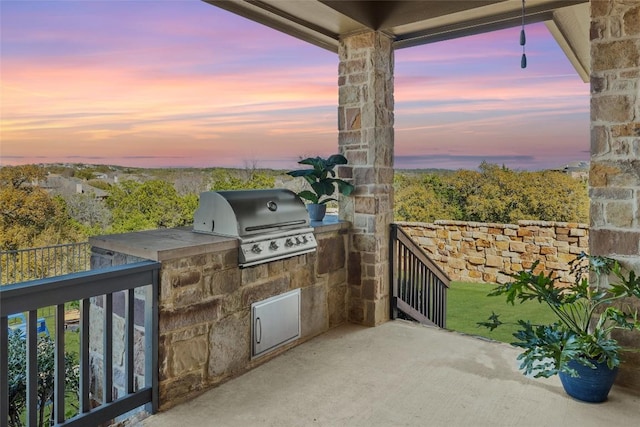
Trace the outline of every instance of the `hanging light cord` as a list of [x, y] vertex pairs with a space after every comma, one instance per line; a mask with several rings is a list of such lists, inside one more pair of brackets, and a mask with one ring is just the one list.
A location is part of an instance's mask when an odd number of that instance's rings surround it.
[[522, 47], [521, 68], [524, 68], [523, 69], [527, 67], [527, 60], [525, 52], [526, 37], [525, 32], [525, 0], [522, 0], [522, 23], [520, 35], [520, 44]]

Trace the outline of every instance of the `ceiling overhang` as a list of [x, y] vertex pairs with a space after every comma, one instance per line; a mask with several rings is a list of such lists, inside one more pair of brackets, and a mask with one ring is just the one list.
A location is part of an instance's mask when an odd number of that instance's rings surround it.
[[590, 43], [589, 39], [590, 23], [590, 7], [589, 2], [571, 7], [560, 9], [555, 11], [551, 20], [545, 21], [547, 27], [557, 42], [584, 82], [590, 82]]
[[[521, 0], [465, 0], [449, 1], [409, 0], [387, 1], [355, 0], [203, 0], [208, 3], [334, 52], [338, 52], [340, 39], [345, 36], [365, 31], [380, 31], [392, 38], [395, 49], [404, 48], [513, 27], [521, 24], [522, 4]], [[527, 0], [525, 23], [545, 22], [563, 50], [582, 78], [587, 81], [589, 73], [589, 0]]]

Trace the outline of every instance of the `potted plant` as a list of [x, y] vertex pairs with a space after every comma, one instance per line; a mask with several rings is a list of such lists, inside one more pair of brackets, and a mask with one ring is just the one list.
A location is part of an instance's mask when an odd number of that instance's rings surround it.
[[[611, 334], [614, 329], [640, 330], [637, 310], [633, 310], [625, 298], [640, 298], [640, 278], [632, 270], [625, 275], [618, 261], [604, 257], [587, 255], [582, 253], [570, 264], [576, 280], [569, 286], [558, 286], [552, 274], [535, 273], [538, 263], [534, 263], [530, 270], [509, 275], [514, 281], [496, 287], [489, 296], [505, 296], [508, 303], [514, 304], [517, 299], [520, 303], [531, 302], [547, 304], [558, 319], [555, 323], [540, 326], [524, 320], [518, 320], [519, 329], [513, 334], [517, 341], [511, 344], [525, 350], [517, 357], [521, 362], [520, 368], [524, 374], [536, 377], [549, 377], [558, 373], [566, 393], [579, 400], [590, 402], [601, 402], [605, 400], [615, 379], [623, 350], [633, 350], [623, 348]], [[487, 321], [478, 324], [493, 329], [502, 324], [497, 314], [493, 313]], [[600, 283], [606, 274], [616, 279], [606, 286]], [[595, 283], [589, 283], [589, 276], [596, 278]]]
[[316, 221], [322, 221], [326, 212], [326, 202], [338, 200], [332, 197], [337, 189], [339, 193], [346, 196], [350, 194], [355, 189], [353, 185], [343, 180], [336, 177], [335, 166], [347, 164], [347, 160], [343, 155], [335, 154], [326, 159], [319, 157], [312, 157], [304, 159], [298, 162], [298, 164], [313, 166], [310, 168], [288, 171], [287, 174], [293, 177], [302, 177], [311, 185], [311, 190], [304, 190], [296, 194], [301, 198], [309, 201], [308, 208], [311, 220]]

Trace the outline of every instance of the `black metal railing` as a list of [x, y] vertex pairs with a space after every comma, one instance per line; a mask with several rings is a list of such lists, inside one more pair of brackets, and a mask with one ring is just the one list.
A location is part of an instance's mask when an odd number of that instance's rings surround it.
[[394, 320], [401, 313], [421, 323], [446, 328], [446, 298], [450, 280], [446, 274], [430, 259], [424, 250], [420, 247], [396, 224], [391, 224], [390, 260], [391, 266], [391, 316]]
[[88, 242], [63, 244], [32, 248], [4, 251], [0, 251], [0, 285], [22, 282], [32, 280], [58, 276], [75, 272], [86, 271], [90, 269], [90, 261], [91, 247]]
[[[51, 402], [53, 414], [53, 426], [96, 426], [114, 419], [141, 406], [152, 414], [158, 408], [158, 350], [158, 275], [160, 264], [151, 260], [133, 264], [118, 266], [10, 285], [0, 287], [0, 403], [0, 427], [9, 426], [9, 335], [14, 335], [8, 317], [24, 316], [26, 323], [22, 337], [26, 342], [26, 366], [23, 371], [26, 394], [25, 414], [27, 426], [36, 426], [39, 412], [38, 402], [39, 380], [38, 352], [40, 323], [38, 310], [43, 307], [55, 305], [55, 321], [48, 328], [55, 345], [55, 377]], [[71, 301], [79, 301], [78, 401], [79, 413], [65, 420], [65, 374], [65, 305]], [[114, 385], [113, 347], [114, 337], [114, 326], [113, 295], [124, 293], [124, 302], [124, 392], [115, 399], [112, 392]], [[143, 344], [144, 366], [140, 368], [144, 377], [136, 386], [134, 359], [135, 339], [141, 331], [144, 335]], [[100, 317], [91, 319], [100, 326], [99, 336], [90, 337], [90, 308], [97, 296], [101, 299]], [[101, 368], [95, 372], [91, 372], [90, 340], [101, 342]], [[90, 385], [96, 383], [96, 376], [102, 385], [100, 404], [91, 399]], [[134, 322], [135, 300], [142, 298], [143, 314], [138, 313]], [[141, 318], [137, 331], [133, 326]], [[20, 381], [11, 378], [13, 384]], [[97, 313], [92, 310], [91, 318]]]

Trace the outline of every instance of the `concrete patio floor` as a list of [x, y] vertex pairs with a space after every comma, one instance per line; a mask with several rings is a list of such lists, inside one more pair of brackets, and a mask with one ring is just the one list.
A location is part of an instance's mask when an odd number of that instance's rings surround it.
[[566, 396], [558, 379], [528, 379], [517, 370], [517, 349], [507, 345], [402, 321], [392, 321], [375, 328], [344, 325], [291, 350], [269, 362], [190, 401], [150, 417], [140, 423], [145, 427], [206, 426], [526, 426], [640, 426], [640, 393], [615, 386], [604, 404], [585, 404]]

